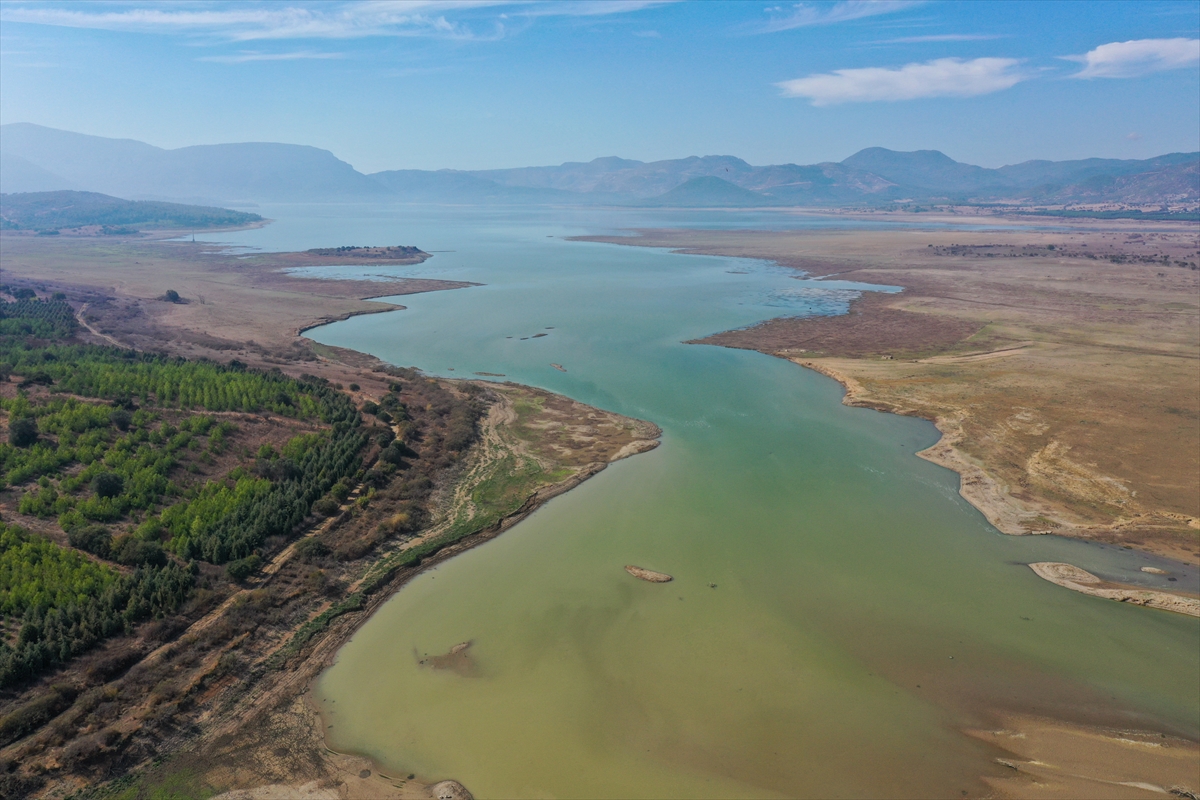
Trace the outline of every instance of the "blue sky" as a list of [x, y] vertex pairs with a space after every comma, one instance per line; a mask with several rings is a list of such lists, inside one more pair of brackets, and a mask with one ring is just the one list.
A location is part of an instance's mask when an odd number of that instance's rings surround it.
[[711, 154], [733, 154], [756, 164], [840, 160], [862, 148], [938, 149], [959, 160], [991, 167], [1035, 158], [1142, 157], [1200, 148], [1200, 2], [908, 2], [904, 0], [821, 2], [650, 2], [639, 0], [356, 2], [28, 2], [0, 1], [0, 123], [23, 121], [99, 135], [134, 138], [164, 147], [235, 141], [282, 141], [325, 147], [364, 172], [403, 168], [490, 168], [579, 161], [610, 155], [647, 160]]

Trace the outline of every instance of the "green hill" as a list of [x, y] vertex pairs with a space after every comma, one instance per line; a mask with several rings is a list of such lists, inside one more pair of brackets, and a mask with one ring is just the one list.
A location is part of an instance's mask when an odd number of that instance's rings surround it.
[[197, 230], [245, 225], [262, 220], [259, 215], [220, 208], [149, 201], [131, 201], [93, 192], [69, 191], [0, 194], [0, 218], [4, 230], [27, 230], [48, 231], [96, 226], [111, 228], [164, 229]]

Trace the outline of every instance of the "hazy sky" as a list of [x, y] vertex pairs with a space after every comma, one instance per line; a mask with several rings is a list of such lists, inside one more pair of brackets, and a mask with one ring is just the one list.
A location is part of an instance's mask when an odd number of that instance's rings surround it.
[[610, 155], [647, 160], [711, 154], [734, 154], [756, 164], [839, 160], [862, 148], [939, 149], [959, 160], [993, 167], [1035, 158], [1142, 157], [1200, 149], [1200, 2], [910, 2], [899, 0], [788, 3], [567, 0], [545, 3], [456, 0], [332, 2], [0, 2], [0, 123], [23, 121], [103, 136], [134, 138], [164, 147], [235, 141], [281, 141], [325, 147], [364, 172], [398, 168], [487, 168], [579, 161]]

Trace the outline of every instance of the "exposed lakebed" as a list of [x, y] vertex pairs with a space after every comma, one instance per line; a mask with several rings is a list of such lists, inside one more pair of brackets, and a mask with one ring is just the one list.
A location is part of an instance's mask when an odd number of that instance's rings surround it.
[[[317, 686], [332, 746], [366, 754], [399, 772], [458, 779], [479, 796], [913, 796], [977, 794], [994, 755], [959, 730], [988, 722], [985, 711], [1010, 709], [1154, 727], [1195, 738], [1200, 714], [1200, 627], [1195, 620], [1078, 595], [1041, 580], [1025, 564], [1036, 561], [1068, 561], [1109, 579], [1167, 586], [1139, 554], [1051, 537], [1003, 537], [957, 495], [957, 476], [912, 455], [937, 440], [927, 422], [840, 406], [841, 387], [827, 378], [763, 355], [681, 342], [785, 313], [837, 313], [860, 286], [795, 280], [789, 271], [758, 262], [564, 241], [560, 237], [630, 223], [625, 217], [552, 218], [546, 210], [415, 210], [410, 207], [293, 207], [268, 208], [273, 226], [219, 238], [274, 250], [354, 244], [410, 244], [444, 252], [403, 274], [485, 284], [467, 289], [403, 297], [404, 311], [358, 317], [307, 333], [316, 340], [450, 377], [494, 373], [662, 426], [663, 447], [614, 465], [496, 539], [413, 580], [365, 624]], [[671, 574], [671, 583], [646, 583], [625, 573], [627, 563]], [[471, 667], [431, 669], [447, 653]], [[747, 228], [771, 223], [756, 211]]]

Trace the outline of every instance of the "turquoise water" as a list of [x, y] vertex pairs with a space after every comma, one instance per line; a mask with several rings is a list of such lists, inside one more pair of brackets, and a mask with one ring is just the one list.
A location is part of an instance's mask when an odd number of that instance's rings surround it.
[[[1156, 580], [1138, 571], [1145, 557], [1053, 537], [1006, 538], [957, 495], [957, 476], [912, 455], [938, 438], [928, 422], [842, 406], [837, 383], [778, 359], [683, 341], [787, 313], [840, 313], [860, 286], [795, 280], [794, 273], [760, 262], [566, 241], [561, 236], [631, 225], [629, 213], [552, 216], [544, 210], [296, 207], [264, 210], [275, 225], [219, 238], [273, 250], [354, 244], [411, 244], [442, 253], [402, 274], [480, 282], [481, 287], [400, 297], [407, 310], [355, 318], [308, 333], [312, 338], [448, 377], [493, 372], [662, 426], [661, 448], [614, 465], [501, 536], [413, 580], [365, 624], [317, 686], [332, 746], [367, 754], [394, 772], [457, 778], [479, 797], [959, 796], [979, 793], [992, 756], [960, 730], [987, 721], [988, 711], [1021, 710], [1153, 727], [1195, 737], [1200, 733], [1200, 622], [1082, 596], [1041, 581], [1024, 564], [1041, 560], [1066, 560], [1108, 577]], [[417, 660], [468, 640], [476, 671], [471, 676], [421, 667]], [[676, 581], [656, 586], [629, 578], [621, 567], [630, 563], [671, 573]], [[827, 224], [755, 213], [740, 226]], [[739, 227], [737, 215], [689, 217], [697, 225]], [[341, 270], [378, 275], [379, 266]]]

